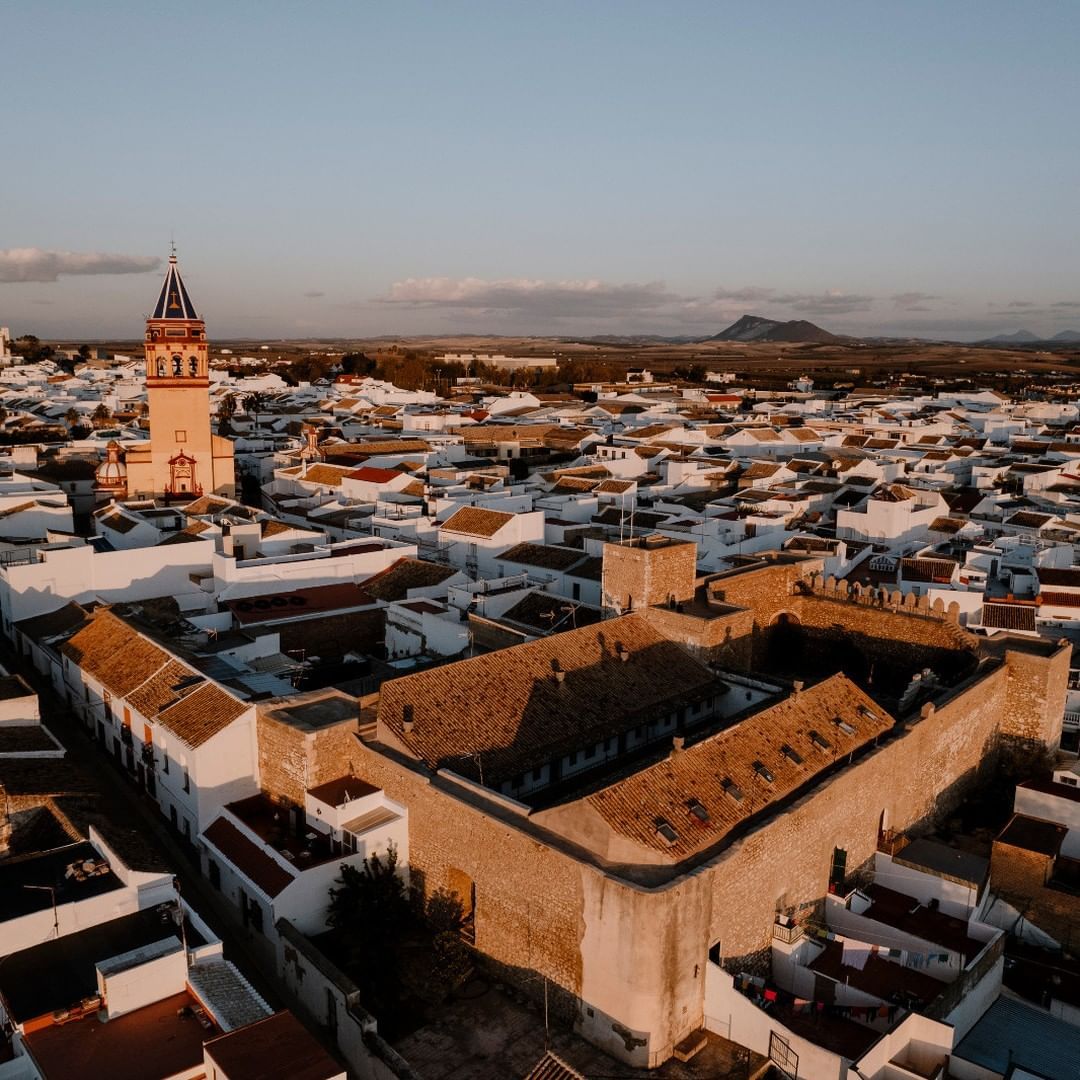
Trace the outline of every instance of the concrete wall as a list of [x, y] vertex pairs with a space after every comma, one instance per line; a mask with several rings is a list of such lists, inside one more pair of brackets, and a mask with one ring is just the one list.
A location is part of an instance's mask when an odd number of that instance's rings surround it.
[[734, 977], [709, 960], [705, 962], [705, 1005], [704, 1026], [711, 1031], [768, 1058], [772, 1033], [782, 1037], [799, 1059], [799, 1075], [817, 1080], [845, 1080], [848, 1072], [843, 1058], [793, 1033], [737, 990], [734, 985]]
[[403, 1060], [378, 1037], [375, 1019], [363, 1008], [356, 985], [310, 941], [286, 920], [278, 921], [277, 967], [292, 1008], [305, 1016], [334, 1042], [357, 1080], [418, 1080]]
[[1019, 786], [1015, 790], [1014, 807], [1015, 812], [1032, 817], [1059, 823], [1069, 829], [1062, 843], [1061, 853], [1071, 858], [1080, 858], [1080, 803], [1065, 796], [1059, 796]]

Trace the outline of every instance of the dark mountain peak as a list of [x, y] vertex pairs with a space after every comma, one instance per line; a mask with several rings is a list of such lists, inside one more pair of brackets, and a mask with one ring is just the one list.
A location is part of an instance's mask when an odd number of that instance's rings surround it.
[[705, 340], [747, 342], [809, 342], [824, 343], [840, 341], [838, 337], [808, 321], [802, 320], [779, 321], [755, 315], [745, 315], [721, 332]]

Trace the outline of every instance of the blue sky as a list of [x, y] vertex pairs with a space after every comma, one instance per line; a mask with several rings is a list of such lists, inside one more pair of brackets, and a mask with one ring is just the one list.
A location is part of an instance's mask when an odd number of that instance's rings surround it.
[[1080, 140], [1076, 136], [1080, 5], [1074, 2], [606, 3], [596, 0], [483, 3], [63, 3], [0, 3], [4, 45], [0, 74], [0, 323], [46, 336], [138, 336], [174, 232], [189, 289], [213, 337], [473, 333], [712, 333], [745, 312], [810, 319], [836, 331], [972, 338], [1025, 326], [1040, 334], [1080, 328]]

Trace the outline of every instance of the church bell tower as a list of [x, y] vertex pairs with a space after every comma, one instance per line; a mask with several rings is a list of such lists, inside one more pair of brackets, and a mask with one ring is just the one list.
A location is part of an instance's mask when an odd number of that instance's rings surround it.
[[149, 449], [132, 449], [127, 456], [128, 495], [141, 495], [188, 503], [205, 493], [233, 497], [235, 490], [232, 442], [212, 433], [209, 397], [209, 353], [204, 322], [196, 312], [180, 274], [175, 251], [170, 256], [167, 272], [155, 308], [146, 322], [144, 350], [150, 433]]

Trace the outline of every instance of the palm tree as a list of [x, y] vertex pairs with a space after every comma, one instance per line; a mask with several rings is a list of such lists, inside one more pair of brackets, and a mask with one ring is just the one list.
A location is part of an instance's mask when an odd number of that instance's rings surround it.
[[98, 404], [92, 414], [92, 422], [95, 427], [102, 427], [107, 425], [112, 418], [111, 410], [102, 402]]
[[69, 427], [74, 427], [81, 422], [81, 414], [73, 406], [67, 410], [64, 417]]
[[266, 394], [260, 391], [254, 391], [247, 394], [244, 400], [245, 408], [253, 416], [255, 429], [258, 427], [258, 422], [259, 412], [266, 406]]

